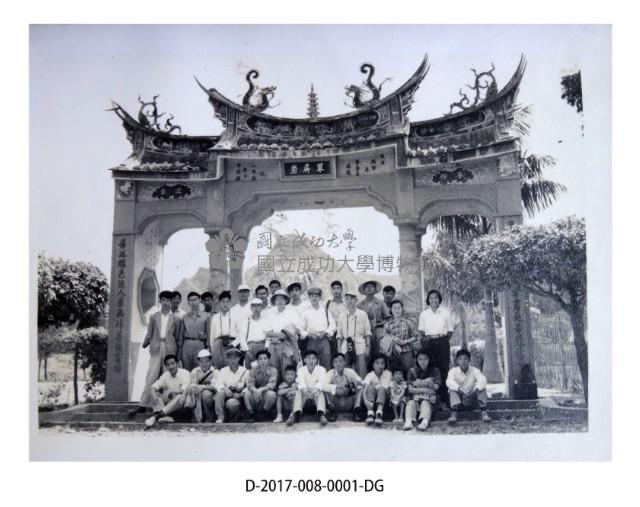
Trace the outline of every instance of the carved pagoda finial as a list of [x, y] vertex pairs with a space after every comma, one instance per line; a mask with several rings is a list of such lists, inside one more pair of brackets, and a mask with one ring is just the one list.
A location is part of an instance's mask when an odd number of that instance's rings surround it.
[[345, 103], [348, 107], [359, 108], [367, 104], [380, 100], [382, 85], [386, 82], [391, 80], [391, 78], [385, 78], [379, 85], [375, 85], [372, 80], [372, 78], [375, 72], [375, 67], [369, 63], [363, 63], [360, 68], [361, 73], [366, 74], [367, 76], [362, 85], [349, 85], [345, 86], [346, 93], [347, 97], [351, 100], [351, 104]]
[[245, 78], [249, 85], [249, 88], [243, 97], [242, 104], [246, 107], [260, 112], [276, 106], [269, 103], [275, 94], [276, 86], [260, 87], [253, 82], [259, 77], [259, 72], [253, 68], [247, 73]]
[[[476, 93], [472, 103], [469, 96], [460, 89], [459, 92], [461, 99], [457, 102], [451, 103], [449, 114], [454, 113], [454, 108], [458, 108], [461, 112], [475, 106], [489, 99], [497, 94], [498, 89], [496, 80], [493, 74], [495, 67], [493, 63], [491, 65], [491, 70], [478, 73], [474, 68], [469, 69], [474, 73], [475, 78], [474, 85], [465, 85], [470, 89]], [[481, 90], [486, 90], [483, 98], [481, 95]]]
[[308, 96], [307, 116], [310, 118], [318, 118], [320, 113], [319, 112], [319, 106], [318, 97], [314, 90], [313, 82], [311, 86]]

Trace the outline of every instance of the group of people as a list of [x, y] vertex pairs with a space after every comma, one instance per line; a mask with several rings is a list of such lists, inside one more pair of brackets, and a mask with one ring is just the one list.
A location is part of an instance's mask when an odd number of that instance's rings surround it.
[[[151, 408], [153, 413], [146, 421], [147, 426], [175, 419], [222, 423], [240, 420], [251, 422], [257, 419], [296, 424], [305, 409], [314, 411], [322, 425], [335, 420], [338, 413], [351, 413], [354, 420], [365, 420], [367, 425], [382, 425], [385, 412], [393, 413], [393, 421], [407, 429], [426, 430], [434, 412], [448, 403], [451, 409], [449, 424], [456, 424], [458, 411], [478, 408], [485, 423], [491, 420], [487, 412], [486, 379], [480, 370], [470, 365], [470, 354], [465, 348], [456, 352], [455, 367], [450, 369], [450, 338], [453, 332], [451, 313], [441, 305], [443, 296], [436, 290], [429, 291], [426, 299], [427, 309], [420, 314], [417, 329], [414, 321], [404, 315], [404, 306], [393, 287], [371, 280], [359, 285], [360, 302], [355, 291], [345, 289], [339, 279], [331, 283], [329, 297], [323, 302], [323, 290], [316, 286], [307, 288], [305, 301], [301, 282], [292, 282], [284, 290], [277, 279], [267, 285], [258, 285], [252, 293], [248, 285], [240, 285], [237, 290], [237, 302], [233, 307], [231, 291], [221, 291], [215, 310], [213, 294], [192, 292], [187, 295], [188, 313], [181, 310], [181, 293], [163, 290], [159, 295], [160, 310], [150, 317], [143, 348], [149, 348], [149, 367], [139, 407], [130, 413], [132, 417]], [[383, 299], [375, 297], [382, 291]]]

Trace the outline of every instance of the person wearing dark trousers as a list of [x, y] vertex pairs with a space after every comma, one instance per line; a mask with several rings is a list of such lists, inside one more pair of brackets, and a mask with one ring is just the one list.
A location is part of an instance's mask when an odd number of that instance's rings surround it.
[[[421, 343], [422, 349], [428, 350], [432, 365], [438, 369], [443, 379], [446, 378], [450, 367], [450, 339], [453, 333], [453, 320], [450, 311], [441, 305], [443, 299], [441, 293], [437, 290], [430, 290], [427, 295], [426, 300], [428, 307], [420, 314], [419, 323], [419, 329], [421, 337]], [[441, 403], [445, 404], [448, 399], [448, 393], [445, 384], [442, 382], [438, 391]]]

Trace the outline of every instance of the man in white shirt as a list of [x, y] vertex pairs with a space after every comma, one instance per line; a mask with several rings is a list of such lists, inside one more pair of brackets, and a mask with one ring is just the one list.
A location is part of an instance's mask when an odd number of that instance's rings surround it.
[[294, 401], [293, 413], [289, 417], [286, 424], [290, 426], [299, 421], [304, 406], [308, 403], [313, 404], [317, 412], [321, 425], [326, 425], [328, 421], [325, 415], [326, 405], [325, 394], [322, 389], [323, 385], [325, 381], [326, 371], [323, 367], [318, 365], [317, 354], [312, 350], [307, 349], [304, 360], [305, 365], [298, 369], [296, 380], [298, 387]]
[[258, 285], [256, 288], [254, 293], [256, 298], [262, 299], [262, 315], [267, 317], [268, 312], [272, 307], [270, 301], [270, 297], [268, 288], [263, 285]]
[[302, 294], [302, 284], [296, 280], [287, 286], [287, 292], [291, 299], [289, 306], [297, 312], [300, 317], [302, 312], [308, 307], [308, 302], [304, 301], [301, 296]]
[[198, 354], [198, 361], [199, 365], [191, 371], [191, 383], [186, 392], [186, 399], [185, 406], [192, 408], [193, 412], [193, 418], [196, 423], [207, 422], [213, 422], [214, 418], [214, 397], [218, 380], [218, 370], [212, 366], [211, 355], [208, 349], [203, 349]]
[[244, 319], [248, 319], [252, 315], [251, 306], [249, 300], [250, 294], [250, 290], [249, 286], [245, 284], [239, 285], [237, 290], [238, 298], [238, 303], [231, 307], [231, 311], [232, 317], [238, 322]]
[[[328, 300], [325, 305], [326, 308], [332, 316], [337, 325], [340, 315], [347, 309], [343, 299], [343, 283], [339, 280], [333, 280], [330, 285], [331, 299]], [[337, 337], [337, 333], [334, 333], [334, 335], [330, 337], [331, 349], [331, 354], [334, 358], [338, 350]]]
[[[421, 344], [422, 348], [428, 351], [433, 365], [440, 371], [442, 378], [446, 378], [450, 365], [450, 340], [454, 329], [452, 316], [448, 309], [441, 306], [442, 296], [438, 290], [430, 290], [427, 295], [426, 301], [428, 308], [421, 312], [419, 319], [419, 330], [421, 337]], [[438, 392], [443, 403], [446, 404], [447, 394], [447, 389], [443, 382]]]
[[[327, 372], [322, 389], [325, 393], [328, 411], [328, 417], [331, 422], [337, 418], [337, 413], [346, 413], [353, 412], [355, 408], [360, 406], [362, 393], [363, 380], [353, 369], [345, 368], [345, 356], [339, 352], [333, 360], [333, 368]], [[354, 413], [354, 420], [356, 420], [356, 414]]]
[[490, 422], [491, 419], [487, 412], [487, 394], [486, 389], [487, 383], [487, 379], [479, 369], [470, 365], [471, 356], [469, 351], [465, 349], [460, 349], [456, 354], [456, 366], [449, 371], [446, 381], [446, 386], [449, 390], [450, 403], [452, 411], [447, 423], [454, 424], [457, 422], [457, 412], [464, 410], [472, 410], [479, 407], [481, 413], [482, 422]]
[[271, 329], [266, 333], [266, 337], [270, 342], [271, 364], [279, 371], [279, 379], [284, 378], [284, 371], [289, 364], [297, 365], [300, 360], [300, 356], [298, 346], [298, 333], [301, 328], [300, 320], [296, 312], [287, 306], [290, 301], [288, 294], [284, 290], [279, 290], [271, 297], [271, 302], [275, 306], [273, 310], [267, 314], [270, 321], [270, 325]]
[[212, 355], [214, 367], [220, 369], [226, 365], [226, 350], [230, 347], [239, 347], [237, 323], [230, 310], [231, 295], [230, 291], [224, 290], [219, 295], [219, 312], [209, 316], [207, 321], [208, 341]]
[[145, 421], [146, 427], [153, 427], [159, 419], [162, 422], [173, 422], [173, 418], [169, 417], [171, 414], [184, 408], [185, 398], [185, 391], [191, 383], [191, 377], [188, 371], [178, 367], [178, 361], [177, 356], [173, 354], [169, 354], [164, 359], [164, 364], [167, 371], [161, 375], [159, 379], [154, 382], [151, 387], [151, 393], [153, 401], [154, 414]]
[[266, 337], [267, 332], [271, 330], [271, 320], [261, 315], [262, 305], [262, 300], [258, 298], [254, 298], [250, 304], [252, 315], [248, 318], [242, 320], [237, 323], [241, 350], [245, 351], [245, 366], [250, 369], [257, 358], [256, 354], [260, 351], [269, 348], [269, 344]]
[[269, 296], [272, 297], [278, 291], [282, 290], [281, 282], [279, 280], [275, 279], [269, 282]]
[[317, 353], [319, 360], [319, 364], [326, 370], [330, 368], [332, 363], [330, 337], [336, 332], [336, 324], [328, 309], [320, 305], [319, 301], [322, 296], [322, 290], [317, 287], [310, 287], [307, 292], [310, 304], [301, 314], [301, 339], [307, 342], [304, 348], [313, 350]]
[[372, 332], [369, 318], [366, 312], [357, 307], [357, 296], [355, 292], [351, 291], [347, 291], [344, 296], [346, 310], [340, 313], [337, 325], [337, 350], [345, 355], [348, 366], [354, 369], [363, 379], [367, 372], [367, 362], [370, 355]]
[[248, 370], [240, 364], [241, 350], [234, 348], [230, 348], [226, 350], [228, 366], [223, 367], [218, 374], [218, 384], [216, 388], [215, 403], [215, 409], [217, 417], [216, 423], [220, 424], [225, 422], [227, 412], [231, 421], [235, 421], [238, 417], [248, 376]]
[[[302, 299], [302, 295], [303, 287], [302, 283], [298, 281], [294, 281], [287, 286], [286, 291], [290, 298], [290, 302], [288, 306], [297, 313], [299, 320], [302, 321], [302, 313], [309, 305], [308, 301]], [[306, 346], [306, 341], [298, 339], [298, 344], [299, 352], [303, 357]], [[300, 333], [298, 333], [298, 338], [300, 338]]]

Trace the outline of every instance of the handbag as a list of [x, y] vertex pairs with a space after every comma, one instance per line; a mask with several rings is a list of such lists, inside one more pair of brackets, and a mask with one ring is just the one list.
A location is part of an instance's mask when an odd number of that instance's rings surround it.
[[393, 350], [394, 341], [392, 336], [386, 333], [381, 339], [379, 343], [380, 352], [388, 357], [392, 354]]

